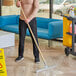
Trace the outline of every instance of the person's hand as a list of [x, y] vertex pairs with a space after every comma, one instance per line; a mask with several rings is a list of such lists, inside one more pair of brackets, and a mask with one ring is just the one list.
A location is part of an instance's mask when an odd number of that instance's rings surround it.
[[16, 6], [19, 7], [21, 6], [21, 1], [18, 0], [16, 3]]
[[26, 23], [28, 24], [30, 21], [30, 19], [26, 19], [25, 22]]

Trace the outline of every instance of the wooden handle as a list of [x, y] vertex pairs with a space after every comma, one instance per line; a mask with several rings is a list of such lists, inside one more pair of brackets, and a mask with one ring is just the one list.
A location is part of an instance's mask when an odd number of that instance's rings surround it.
[[[36, 45], [38, 49], [43, 61], [46, 66], [47, 66], [46, 62], [40, 49], [37, 42], [35, 37], [29, 24], [27, 24], [28, 27], [31, 33]], [[25, 19], [27, 19], [24, 13], [22, 6], [21, 5], [21, 9]]]

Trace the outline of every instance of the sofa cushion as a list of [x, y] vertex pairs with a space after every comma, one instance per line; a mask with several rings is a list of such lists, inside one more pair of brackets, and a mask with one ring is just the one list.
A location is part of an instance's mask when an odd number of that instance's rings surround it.
[[37, 32], [39, 33], [43, 33], [48, 34], [48, 29], [41, 28], [37, 28]]
[[[37, 30], [38, 38], [49, 39], [50, 39], [48, 33], [48, 29], [40, 28], [38, 26]], [[29, 35], [29, 30], [27, 28], [27, 34], [25, 34], [29, 36], [30, 34]]]
[[15, 25], [7, 25], [0, 28], [5, 31], [17, 33], [18, 35], [19, 31], [19, 28], [17, 24]]
[[41, 38], [45, 39], [49, 39], [48, 30], [48, 29], [41, 28], [37, 28], [38, 37]]

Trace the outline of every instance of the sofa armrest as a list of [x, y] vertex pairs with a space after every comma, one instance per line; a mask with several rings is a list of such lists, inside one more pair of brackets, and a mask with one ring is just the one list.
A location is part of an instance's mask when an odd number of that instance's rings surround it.
[[15, 15], [9, 15], [5, 16], [0, 16], [0, 27], [4, 26], [4, 25], [17, 24], [17, 16]]
[[63, 21], [62, 20], [60, 21], [50, 22], [48, 25], [48, 31], [49, 35], [52, 39], [56, 38], [60, 38], [63, 37]]

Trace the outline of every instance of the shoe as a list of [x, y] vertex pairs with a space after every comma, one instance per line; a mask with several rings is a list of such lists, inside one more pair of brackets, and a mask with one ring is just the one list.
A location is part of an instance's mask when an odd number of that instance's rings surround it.
[[16, 58], [15, 61], [16, 62], [17, 62], [21, 61], [25, 58], [20, 56]]
[[38, 63], [36, 64], [40, 63], [40, 59], [38, 58], [36, 58], [35, 61], [35, 63]]

